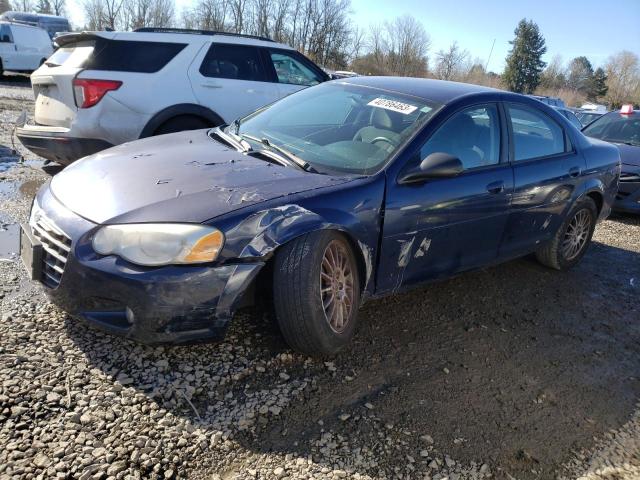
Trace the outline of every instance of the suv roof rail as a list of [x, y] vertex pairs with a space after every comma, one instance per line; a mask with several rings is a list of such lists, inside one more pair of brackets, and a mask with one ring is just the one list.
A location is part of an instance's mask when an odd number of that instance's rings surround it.
[[134, 30], [134, 32], [149, 33], [177, 33], [203, 35], [220, 35], [233, 36], [254, 39], [271, 42], [275, 42], [271, 38], [255, 35], [234, 33], [230, 32], [189, 29], [175, 28], [153, 27], [141, 27]]

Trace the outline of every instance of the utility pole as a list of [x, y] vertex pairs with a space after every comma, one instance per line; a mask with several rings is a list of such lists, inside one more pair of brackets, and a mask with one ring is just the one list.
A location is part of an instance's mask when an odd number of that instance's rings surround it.
[[487, 61], [485, 67], [485, 72], [487, 72], [489, 62], [492, 55], [493, 50], [495, 45], [496, 39], [494, 38]]

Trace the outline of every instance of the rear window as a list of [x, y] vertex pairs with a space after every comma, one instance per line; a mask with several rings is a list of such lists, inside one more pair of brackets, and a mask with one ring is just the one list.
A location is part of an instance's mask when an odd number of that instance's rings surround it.
[[93, 53], [86, 61], [83, 66], [87, 69], [144, 73], [151, 73], [159, 71], [183, 49], [187, 44], [132, 41], [106, 40], [99, 38], [95, 41]]
[[49, 58], [46, 62], [46, 65], [51, 67], [63, 65], [74, 68], [81, 68], [92, 53], [94, 49], [94, 42], [83, 42], [79, 43], [57, 49]]
[[259, 50], [255, 47], [249, 46], [230, 44], [213, 44], [206, 55], [200, 68], [201, 74], [206, 77], [221, 78], [238, 80], [259, 81], [266, 81], [266, 76]]

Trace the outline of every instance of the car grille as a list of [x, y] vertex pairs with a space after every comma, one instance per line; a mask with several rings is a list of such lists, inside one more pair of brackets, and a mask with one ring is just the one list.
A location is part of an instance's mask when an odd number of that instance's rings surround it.
[[71, 239], [40, 211], [31, 225], [34, 236], [42, 243], [43, 249], [42, 282], [50, 288], [56, 288], [60, 283], [71, 247]]

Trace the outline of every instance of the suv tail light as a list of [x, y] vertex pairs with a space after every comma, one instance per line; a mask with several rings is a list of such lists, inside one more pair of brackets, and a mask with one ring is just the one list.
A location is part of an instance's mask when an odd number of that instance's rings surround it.
[[104, 96], [107, 92], [116, 90], [122, 85], [122, 81], [89, 79], [81, 79], [75, 78], [73, 81], [73, 86], [76, 105], [80, 108], [89, 108], [97, 104]]

